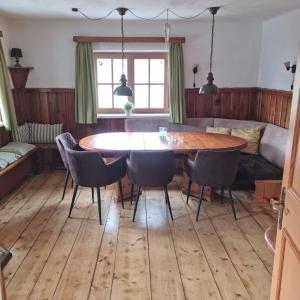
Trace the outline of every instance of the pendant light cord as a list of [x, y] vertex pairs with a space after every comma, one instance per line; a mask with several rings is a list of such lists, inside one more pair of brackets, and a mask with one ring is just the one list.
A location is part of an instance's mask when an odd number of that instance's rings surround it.
[[213, 49], [214, 35], [214, 31], [215, 19], [215, 15], [213, 14], [212, 20], [212, 24], [211, 39], [211, 45], [210, 60], [210, 72], [212, 71], [212, 67], [213, 53]]
[[122, 54], [122, 74], [124, 74], [124, 24], [123, 15], [121, 15], [121, 34], [122, 38], [121, 42], [122, 44], [121, 48]]

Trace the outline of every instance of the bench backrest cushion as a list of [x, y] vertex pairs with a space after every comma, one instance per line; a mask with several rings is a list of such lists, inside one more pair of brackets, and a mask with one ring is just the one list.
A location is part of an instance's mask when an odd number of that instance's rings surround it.
[[287, 140], [288, 133], [288, 129], [276, 126], [272, 124], [267, 124], [262, 137], [260, 144], [259, 152], [261, 156], [268, 160], [269, 162], [273, 163], [282, 169], [284, 167], [285, 155]]
[[30, 128], [29, 123], [24, 123], [23, 125], [19, 126], [16, 128], [12, 130], [12, 138], [14, 142], [25, 143], [29, 143], [30, 141]]
[[128, 132], [157, 132], [159, 129], [159, 127], [168, 127], [168, 118], [130, 118], [125, 120], [125, 131]]
[[214, 127], [214, 118], [187, 118], [185, 122], [188, 125], [196, 127], [202, 131], [206, 131], [206, 128], [209, 127]]
[[215, 118], [214, 121], [214, 127], [236, 128], [265, 128], [267, 124], [262, 122], [247, 120], [241, 120], [227, 119]]
[[60, 134], [62, 133], [63, 128], [63, 124], [46, 124], [30, 123], [30, 142], [36, 144], [44, 144], [51, 143], [49, 144], [55, 143], [55, 137]]

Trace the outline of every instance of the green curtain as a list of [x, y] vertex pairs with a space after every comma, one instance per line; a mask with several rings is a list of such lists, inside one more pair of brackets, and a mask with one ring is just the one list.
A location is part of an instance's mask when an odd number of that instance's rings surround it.
[[170, 111], [171, 121], [174, 123], [183, 123], [185, 118], [185, 110], [184, 87], [184, 68], [182, 43], [171, 43], [169, 46], [169, 93]]
[[77, 43], [76, 52], [75, 81], [75, 86], [76, 90], [75, 95], [75, 110], [76, 122], [82, 124], [91, 124], [97, 122], [97, 114], [96, 91], [96, 82], [92, 44], [87, 42]]
[[17, 127], [17, 122], [15, 108], [14, 103], [10, 81], [9, 77], [8, 70], [5, 60], [3, 48], [1, 42], [0, 43], [0, 110], [2, 119], [4, 126], [7, 130], [10, 130], [16, 127]]

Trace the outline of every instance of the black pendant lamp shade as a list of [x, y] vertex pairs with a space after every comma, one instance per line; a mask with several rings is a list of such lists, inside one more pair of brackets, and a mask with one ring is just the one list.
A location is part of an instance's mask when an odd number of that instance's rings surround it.
[[122, 72], [120, 80], [121, 85], [114, 89], [113, 94], [115, 96], [133, 96], [133, 93], [130, 87], [128, 86], [127, 85], [127, 81], [126, 77], [124, 73], [124, 28], [123, 17], [128, 9], [126, 8], [117, 8], [117, 10], [119, 13], [121, 17], [121, 24], [122, 44]]
[[215, 15], [219, 9], [221, 7], [211, 7], [208, 9], [212, 15], [212, 23], [211, 40], [211, 44], [210, 63], [210, 70], [207, 77], [207, 83], [202, 86], [199, 90], [199, 94], [210, 95], [218, 95], [219, 91], [218, 87], [213, 83], [214, 79], [214, 77], [212, 71], [213, 48], [214, 34]]

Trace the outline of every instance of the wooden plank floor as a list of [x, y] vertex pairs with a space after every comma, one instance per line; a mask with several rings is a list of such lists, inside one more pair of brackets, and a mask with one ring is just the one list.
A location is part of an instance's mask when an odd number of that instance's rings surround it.
[[15, 191], [0, 202], [0, 244], [12, 250], [13, 257], [4, 270], [8, 299], [98, 299], [102, 300], [111, 299], [151, 299], [155, 300], [176, 299], [269, 299], [273, 256], [264, 242], [264, 231], [266, 227], [275, 223], [275, 219], [264, 209], [250, 207], [254, 194], [247, 192], [234, 192], [238, 219], [234, 222], [229, 202], [222, 204], [218, 201], [204, 202], [199, 222], [195, 222], [195, 212], [197, 205], [197, 199], [192, 198], [187, 206], [178, 185], [179, 177], [172, 183], [173, 187], [169, 192], [175, 220], [171, 220], [165, 206], [164, 193], [160, 190], [145, 190], [141, 196], [135, 222], [131, 221], [133, 207], [127, 202], [124, 209], [114, 201], [114, 188], [101, 189], [103, 226], [99, 226], [96, 202], [92, 203], [90, 189], [80, 188], [71, 219], [67, 218], [72, 192], [70, 186], [64, 201], [61, 202], [63, 171], [53, 171], [40, 174], [27, 180]]

